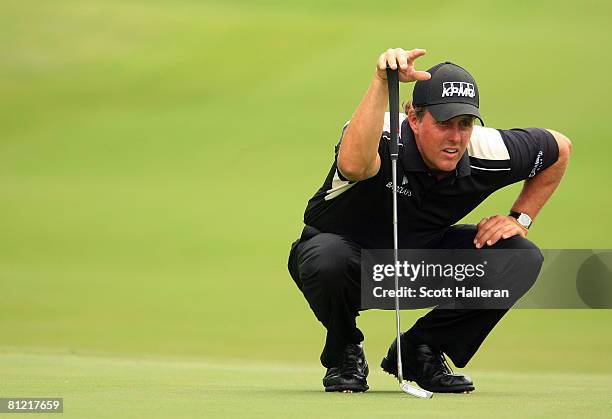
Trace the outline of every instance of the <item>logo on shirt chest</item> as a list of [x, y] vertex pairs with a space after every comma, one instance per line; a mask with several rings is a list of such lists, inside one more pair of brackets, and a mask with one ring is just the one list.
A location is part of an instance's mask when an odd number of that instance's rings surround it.
[[[404, 174], [401, 185], [397, 185], [396, 192], [405, 196], [412, 196], [412, 191], [409, 187], [409, 182], [406, 176]], [[393, 188], [393, 184], [392, 182], [388, 182], [385, 186], [392, 190]]]

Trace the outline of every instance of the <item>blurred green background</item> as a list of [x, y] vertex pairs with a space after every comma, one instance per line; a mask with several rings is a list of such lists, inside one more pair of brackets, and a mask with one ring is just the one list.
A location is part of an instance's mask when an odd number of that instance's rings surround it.
[[[300, 233], [305, 202], [324, 181], [341, 128], [367, 89], [378, 55], [388, 47], [427, 48], [428, 54], [418, 62], [422, 70], [447, 59], [467, 67], [479, 82], [482, 113], [488, 126], [503, 128], [537, 126], [560, 130], [574, 142], [574, 152], [567, 176], [536, 222], [529, 237], [543, 248], [611, 248], [612, 241], [609, 103], [612, 85], [607, 73], [612, 63], [610, 22], [612, 7], [607, 1], [462, 1], [416, 2], [326, 1], [2, 1], [0, 20], [0, 351], [121, 355], [189, 356], [201, 359], [317, 363], [325, 334], [285, 270], [289, 245]], [[489, 338], [469, 367], [484, 371], [564, 371], [612, 373], [610, 310], [522, 311], [511, 312]], [[393, 312], [371, 311], [359, 317], [369, 358], [375, 366], [395, 334]], [[517, 185], [494, 195], [465, 220], [476, 223], [483, 216], [507, 212], [521, 186]], [[402, 319], [407, 328], [421, 313], [405, 312]], [[411, 86], [402, 86], [402, 98], [409, 98]]]

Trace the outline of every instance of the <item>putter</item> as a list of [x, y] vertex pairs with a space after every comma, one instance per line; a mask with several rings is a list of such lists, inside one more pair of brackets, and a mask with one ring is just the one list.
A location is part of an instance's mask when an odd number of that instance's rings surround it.
[[[397, 163], [399, 151], [399, 86], [398, 69], [393, 70], [388, 66], [386, 67], [389, 96], [390, 126], [391, 133], [390, 152], [392, 167], [393, 218], [394, 246], [394, 266], [397, 266], [398, 258], [398, 230], [397, 207]], [[401, 354], [401, 345], [400, 336], [401, 332], [399, 299], [398, 294], [399, 285], [397, 269], [395, 271], [395, 307], [396, 321], [397, 343], [397, 376], [400, 388], [403, 392], [419, 398], [431, 398], [434, 393], [409, 384], [403, 377]]]

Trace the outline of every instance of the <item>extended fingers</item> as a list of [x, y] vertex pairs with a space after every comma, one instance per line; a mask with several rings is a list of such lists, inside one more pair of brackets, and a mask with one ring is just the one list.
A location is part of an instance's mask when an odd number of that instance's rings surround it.
[[477, 233], [473, 241], [473, 242], [477, 248], [480, 248], [484, 242], [483, 237], [488, 233], [489, 229], [494, 223], [496, 217], [484, 217], [477, 225]]
[[523, 227], [516, 225], [509, 225], [505, 230], [501, 232], [501, 238], [503, 239], [507, 239], [516, 235], [520, 235], [521, 237], [525, 237], [526, 235], [525, 229]]
[[497, 243], [501, 239], [506, 239], [513, 236], [520, 235], [525, 238], [526, 232], [524, 228], [517, 224], [515, 220], [509, 217], [498, 216], [484, 218], [477, 226], [478, 231], [474, 240], [475, 248], [480, 248], [486, 245], [491, 246]]
[[478, 230], [474, 240], [474, 243], [477, 248], [482, 248], [485, 244], [490, 245], [494, 243], [492, 241], [495, 233], [505, 226], [508, 220], [504, 217], [500, 216], [485, 217], [477, 226]]
[[483, 237], [483, 242], [488, 246], [492, 246], [498, 242], [502, 237], [502, 235], [510, 226], [504, 222], [501, 222], [491, 229], [487, 237]]
[[422, 49], [413, 49], [407, 53], [408, 63], [408, 69], [411, 73], [411, 77], [415, 80], [427, 80], [431, 78], [430, 72], [422, 71], [418, 71], [414, 70], [414, 61], [418, 58], [426, 54], [426, 50]]
[[484, 217], [477, 225], [479, 231], [485, 225], [489, 222], [492, 217]]
[[480, 248], [486, 245], [491, 245], [495, 234], [498, 230], [504, 226], [502, 221], [497, 219], [493, 219], [488, 222], [479, 230], [477, 235], [475, 241], [476, 248]]
[[415, 59], [420, 57], [426, 54], [426, 50], [417, 48], [418, 49], [415, 49], [408, 51], [408, 57], [410, 61], [414, 61]]
[[394, 70], [399, 69], [403, 75], [400, 79], [403, 82], [418, 80], [427, 80], [432, 77], [427, 71], [418, 71], [414, 70], [414, 60], [426, 54], [426, 50], [422, 49], [415, 49], [408, 51], [401, 48], [390, 48], [378, 57], [377, 67], [380, 72], [386, 71], [387, 66]]
[[419, 80], [428, 80], [431, 78], [431, 74], [425, 71], [414, 71], [413, 74], [414, 79]]
[[507, 224], [509, 225], [504, 225], [497, 229], [492, 235], [486, 242], [487, 246], [492, 246], [496, 244], [499, 240], [503, 239], [507, 239], [516, 235], [521, 235], [519, 236], [525, 237], [525, 233], [522, 227], [511, 224]]

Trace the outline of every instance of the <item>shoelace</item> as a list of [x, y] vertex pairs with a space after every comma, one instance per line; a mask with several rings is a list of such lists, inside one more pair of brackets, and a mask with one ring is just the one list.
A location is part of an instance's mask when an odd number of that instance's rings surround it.
[[443, 352], [440, 352], [440, 357], [442, 365], [446, 370], [447, 373], [452, 374], [454, 373], [453, 369], [451, 368], [449, 363], [448, 360]]

